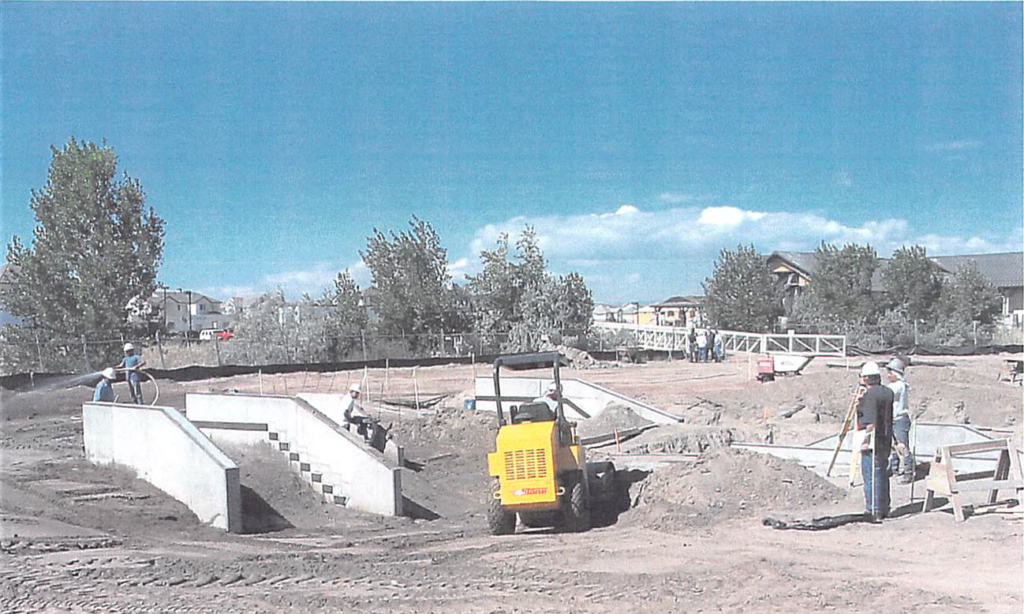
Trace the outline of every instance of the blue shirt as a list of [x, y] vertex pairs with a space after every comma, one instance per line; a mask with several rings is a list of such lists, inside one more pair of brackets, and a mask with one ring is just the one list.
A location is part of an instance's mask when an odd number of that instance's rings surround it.
[[[132, 354], [124, 358], [124, 367], [130, 369], [142, 361], [142, 357], [138, 355]], [[127, 371], [127, 379], [131, 381], [138, 381], [138, 374], [133, 371]]]
[[109, 381], [105, 379], [103, 379], [95, 386], [93, 401], [96, 402], [114, 402], [115, 399], [112, 387]]

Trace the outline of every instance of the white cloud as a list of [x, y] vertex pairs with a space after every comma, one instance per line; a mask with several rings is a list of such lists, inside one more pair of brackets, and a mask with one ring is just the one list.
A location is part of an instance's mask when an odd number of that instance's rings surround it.
[[466, 275], [474, 273], [470, 269], [471, 264], [468, 257], [458, 258], [455, 262], [450, 263], [448, 268], [454, 282], [463, 283], [466, 279]]
[[635, 207], [631, 205], [622, 205], [617, 211], [616, 209], [615, 215], [627, 215], [639, 212], [639, 210]]
[[907, 220], [894, 218], [851, 223], [803, 212], [766, 212], [729, 206], [701, 207], [692, 206], [647, 212], [632, 206], [628, 214], [598, 213], [529, 217], [517, 216], [504, 222], [490, 224], [477, 231], [468, 249], [474, 257], [483, 249], [492, 249], [499, 234], [508, 231], [513, 241], [526, 225], [533, 225], [553, 271], [560, 273], [576, 270], [582, 272], [599, 300], [619, 300], [643, 291], [644, 287], [658, 287], [652, 294], [699, 292], [700, 281], [710, 273], [721, 249], [752, 244], [764, 253], [776, 250], [811, 251], [822, 241], [840, 245], [847, 243], [870, 244], [885, 258], [902, 245], [922, 244], [934, 255], [987, 252], [1020, 249], [1021, 228], [1002, 236], [942, 235], [916, 233]]
[[757, 221], [768, 215], [762, 212], [748, 211], [729, 206], [722, 207], [708, 207], [702, 210], [697, 222], [701, 224], [716, 226], [736, 227], [746, 221]]
[[221, 286], [211, 286], [199, 288], [198, 291], [207, 296], [220, 300], [226, 300], [232, 297], [239, 296], [245, 296], [261, 293], [253, 285], [223, 285]]
[[658, 197], [659, 201], [670, 204], [678, 204], [704, 202], [713, 200], [713, 196], [709, 194], [689, 194], [678, 192], [670, 192], [662, 192]]
[[979, 140], [959, 140], [955, 141], [934, 144], [928, 148], [931, 151], [943, 152], [954, 151], [959, 151], [969, 149], [974, 149], [982, 146], [983, 142]]

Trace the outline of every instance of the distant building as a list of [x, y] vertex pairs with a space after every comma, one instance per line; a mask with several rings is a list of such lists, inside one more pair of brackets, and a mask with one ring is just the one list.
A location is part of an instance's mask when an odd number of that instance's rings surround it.
[[654, 321], [655, 325], [672, 326], [685, 326], [691, 323], [697, 323], [700, 318], [702, 301], [702, 297], [694, 296], [673, 296], [651, 306], [654, 311]]
[[[953, 275], [961, 265], [971, 262], [976, 263], [980, 272], [999, 292], [1003, 298], [1002, 314], [1006, 324], [1021, 327], [1024, 323], [1024, 252], [1008, 252], [1004, 253], [929, 257], [947, 277]], [[768, 257], [767, 262], [770, 269], [785, 289], [784, 304], [787, 313], [792, 313], [809, 287], [818, 268], [818, 261], [815, 252], [775, 251]], [[880, 258], [878, 267], [875, 271], [871, 281], [871, 291], [880, 293], [884, 292], [882, 275], [890, 260]]]
[[682, 326], [699, 320], [700, 315], [701, 297], [689, 296], [675, 296], [659, 302], [645, 305], [635, 302], [631, 302], [620, 305], [596, 304], [593, 313], [593, 322], [613, 322], [643, 325]]
[[226, 329], [230, 323], [230, 317], [223, 313], [221, 301], [193, 291], [166, 291], [161, 289], [156, 291], [149, 299], [149, 303], [165, 331], [169, 333], [185, 334], [190, 331], [197, 333], [205, 329]]
[[7, 264], [3, 264], [0, 268], [0, 326], [8, 324], [21, 324], [22, 320], [10, 313], [3, 304], [3, 296], [14, 286], [14, 277], [18, 269], [15, 265]]

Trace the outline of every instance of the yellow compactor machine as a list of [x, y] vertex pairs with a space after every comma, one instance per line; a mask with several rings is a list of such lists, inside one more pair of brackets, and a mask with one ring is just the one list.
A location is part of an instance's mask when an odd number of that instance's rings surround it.
[[[612, 499], [614, 495], [614, 467], [611, 462], [587, 463], [585, 450], [576, 434], [575, 424], [565, 418], [559, 369], [564, 359], [558, 352], [501, 356], [493, 362], [494, 396], [477, 398], [495, 402], [499, 427], [493, 452], [488, 455], [488, 468], [493, 481], [488, 517], [489, 529], [494, 536], [514, 533], [517, 516], [526, 527], [559, 526], [571, 531], [586, 531], [590, 525], [591, 510], [597, 502]], [[530, 397], [503, 396], [501, 390], [501, 367], [537, 368], [550, 366], [553, 370], [553, 381], [557, 396], [557, 404], [554, 410], [546, 403]], [[507, 419], [504, 411], [505, 403], [509, 409]]]

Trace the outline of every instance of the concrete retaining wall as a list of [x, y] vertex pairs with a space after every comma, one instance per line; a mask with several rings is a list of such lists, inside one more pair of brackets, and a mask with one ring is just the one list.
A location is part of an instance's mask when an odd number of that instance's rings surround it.
[[107, 403], [85, 403], [83, 407], [83, 425], [86, 456], [91, 462], [104, 465], [117, 464], [133, 470], [138, 476], [188, 506], [202, 522], [233, 532], [242, 531], [241, 501], [238, 466], [174, 408]]
[[[336, 495], [344, 496], [348, 507], [382, 515], [402, 515], [401, 475], [399, 467], [365, 444], [360, 436], [350, 433], [325, 414], [303, 399], [290, 397], [230, 394], [188, 393], [186, 397], [186, 410], [190, 420], [205, 423], [203, 430], [215, 438], [245, 443], [251, 442], [254, 432], [230, 428], [230, 424], [266, 424], [269, 432], [277, 433], [280, 441], [288, 443], [291, 450], [299, 454], [303, 460], [331, 477]], [[209, 423], [222, 423], [220, 427], [210, 427]]]
[[[613, 403], [626, 406], [645, 419], [655, 423], [680, 423], [680, 418], [653, 406], [584, 380], [574, 379], [561, 379], [564, 397], [579, 406], [588, 416], [583, 416], [569, 406], [565, 406], [566, 416], [572, 420], [584, 420], [588, 417], [596, 417], [608, 406]], [[519, 397], [532, 399], [541, 396], [550, 379], [501, 377], [501, 397]], [[494, 396], [493, 377], [479, 377], [475, 379], [476, 410], [494, 412], [496, 408], [495, 401], [480, 400], [479, 397]], [[522, 401], [515, 401], [510, 404], [518, 405]], [[506, 402], [502, 405], [507, 413]]]

